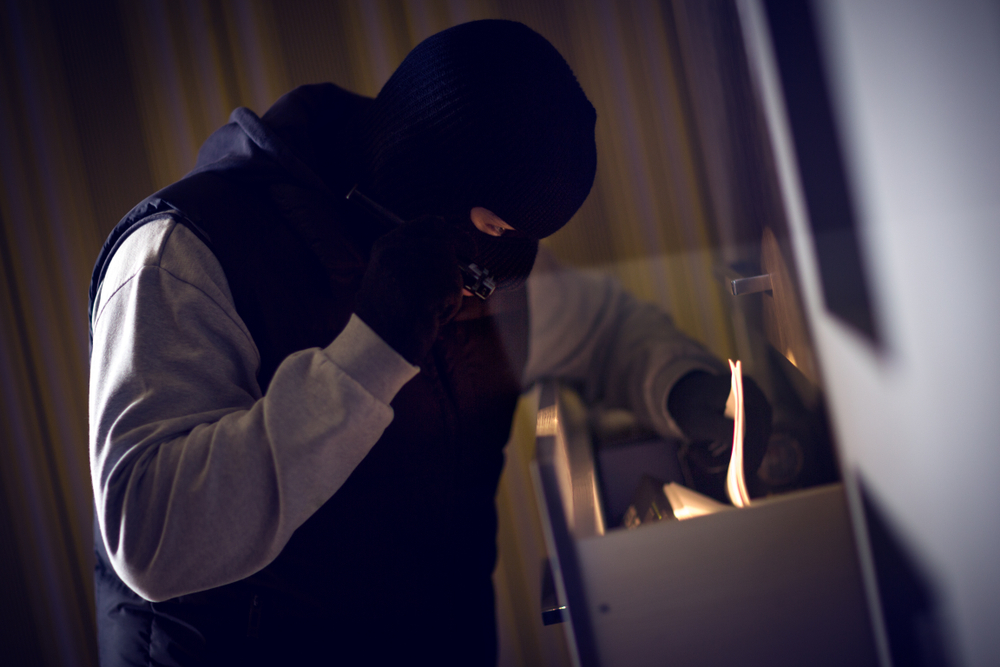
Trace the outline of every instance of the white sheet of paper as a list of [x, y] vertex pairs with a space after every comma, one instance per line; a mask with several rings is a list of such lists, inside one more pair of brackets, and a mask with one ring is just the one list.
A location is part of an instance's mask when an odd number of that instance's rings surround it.
[[746, 487], [743, 460], [743, 450], [745, 427], [745, 415], [743, 393], [741, 362], [729, 360], [732, 376], [732, 386], [726, 409], [726, 416], [734, 419], [734, 432], [732, 453], [727, 475], [727, 494], [735, 507], [747, 507], [750, 503], [750, 498]]
[[664, 492], [671, 506], [675, 517], [679, 520], [684, 520], [718, 512], [729, 507], [713, 499], [674, 482], [664, 484]]

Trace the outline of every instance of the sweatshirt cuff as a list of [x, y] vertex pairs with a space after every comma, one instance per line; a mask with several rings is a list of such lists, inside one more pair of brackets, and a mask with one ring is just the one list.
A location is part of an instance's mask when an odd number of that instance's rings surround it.
[[647, 406], [652, 417], [656, 431], [665, 436], [679, 437], [683, 440], [687, 440], [687, 436], [683, 432], [670, 414], [667, 408], [667, 402], [670, 392], [678, 381], [690, 372], [697, 371], [705, 371], [714, 375], [722, 375], [727, 371], [721, 365], [708, 360], [686, 359], [664, 369], [653, 377], [652, 385], [646, 395], [648, 400], [655, 401], [655, 404]]
[[383, 403], [388, 405], [401, 388], [419, 373], [419, 368], [410, 364], [390, 346], [386, 343], [366, 324], [353, 313], [351, 318], [342, 332], [323, 350], [331, 361], [362, 386], [374, 397]]

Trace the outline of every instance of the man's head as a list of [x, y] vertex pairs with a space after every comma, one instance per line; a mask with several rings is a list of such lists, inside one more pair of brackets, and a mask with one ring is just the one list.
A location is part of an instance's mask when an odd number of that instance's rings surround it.
[[538, 240], [561, 228], [580, 207], [591, 189], [596, 168], [595, 112], [563, 58], [548, 41], [524, 25], [509, 21], [487, 20], [459, 25], [428, 38], [409, 54], [377, 96], [363, 136], [365, 166], [361, 182], [363, 191], [406, 220], [432, 213], [469, 226], [472, 208], [486, 209], [512, 229], [497, 237], [488, 233], [478, 237], [480, 251], [476, 260], [490, 269], [508, 287], [521, 282], [532, 266]]

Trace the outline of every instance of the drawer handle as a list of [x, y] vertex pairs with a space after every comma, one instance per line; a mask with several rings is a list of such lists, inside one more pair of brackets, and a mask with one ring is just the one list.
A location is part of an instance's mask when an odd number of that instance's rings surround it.
[[737, 296], [762, 292], [772, 290], [771, 274], [764, 274], [755, 276], [732, 279], [730, 282], [732, 294]]

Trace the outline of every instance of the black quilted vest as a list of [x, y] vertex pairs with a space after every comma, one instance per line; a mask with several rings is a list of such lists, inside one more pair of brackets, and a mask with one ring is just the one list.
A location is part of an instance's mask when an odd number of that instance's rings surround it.
[[[470, 298], [457, 318], [444, 328], [419, 373], [393, 399], [394, 421], [340, 490], [296, 532], [277, 559], [264, 570], [238, 583], [160, 603], [147, 603], [126, 588], [110, 566], [98, 539], [97, 597], [102, 664], [267, 664], [400, 664], [414, 660], [434, 664], [494, 664], [496, 645], [491, 574], [496, 560], [494, 499], [527, 350], [527, 302], [524, 290], [495, 295], [486, 303]], [[212, 250], [225, 272], [237, 308], [262, 355], [258, 378], [264, 392], [281, 360], [297, 350], [327, 345], [348, 322], [373, 239], [386, 231], [342, 198], [352, 184], [350, 170], [334, 151], [350, 156], [348, 129], [369, 102], [326, 83], [293, 91], [260, 120], [242, 110], [205, 144], [196, 171], [137, 206], [113, 231], [95, 267], [92, 295], [116, 247], [137, 227], [168, 214], [193, 229]], [[299, 135], [322, 117], [326, 134]]]

